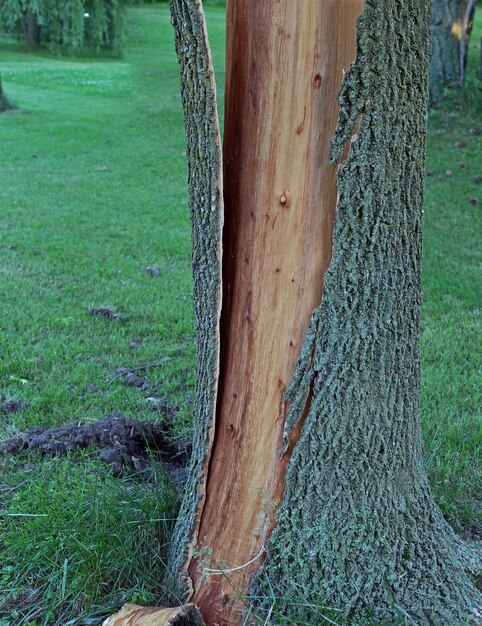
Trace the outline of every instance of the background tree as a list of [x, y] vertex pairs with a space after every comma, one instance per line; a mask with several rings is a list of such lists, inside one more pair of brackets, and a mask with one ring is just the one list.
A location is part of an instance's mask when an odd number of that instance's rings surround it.
[[1, 75], [0, 73], [0, 113], [10, 109], [12, 107], [11, 106], [3, 90]]
[[477, 604], [478, 594], [469, 574], [471, 555], [449, 528], [432, 499], [423, 463], [419, 401], [420, 268], [427, 97], [426, 77], [430, 55], [430, 0], [346, 2], [227, 2], [227, 63], [223, 174], [213, 75], [200, 1], [171, 0], [180, 67], [189, 161], [198, 352], [195, 442], [190, 475], [173, 541], [171, 565], [178, 598], [186, 595], [199, 605], [208, 623], [240, 624], [240, 597], [252, 594], [256, 605], [268, 615], [275, 600], [283, 611], [293, 598], [336, 607], [350, 617], [393, 620], [402, 613], [424, 624], [463, 623]]
[[33, 46], [44, 45], [54, 50], [64, 50], [75, 53], [86, 47], [106, 47], [120, 54], [125, 40], [125, 18], [126, 0], [73, 0], [69, 2], [58, 0], [0, 0], [0, 21], [6, 31], [24, 42], [24, 46], [27, 51]]
[[467, 49], [472, 27], [472, 23], [476, 5], [476, 0], [432, 0], [432, 60], [430, 68], [430, 97], [433, 102], [441, 97], [444, 88], [448, 83], [458, 82], [463, 89], [467, 56]]

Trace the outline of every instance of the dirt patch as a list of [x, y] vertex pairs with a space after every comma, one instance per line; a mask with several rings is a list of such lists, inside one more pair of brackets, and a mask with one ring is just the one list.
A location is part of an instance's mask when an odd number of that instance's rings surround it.
[[147, 403], [155, 410], [162, 414], [166, 418], [171, 419], [179, 408], [177, 404], [170, 404], [165, 397], [157, 395], [159, 388], [159, 384], [155, 382], [151, 382], [147, 376], [147, 372], [158, 367], [159, 363], [157, 362], [152, 364], [147, 364], [136, 367], [119, 367], [113, 372], [116, 379], [121, 379], [126, 386], [137, 388], [145, 394]]
[[151, 277], [155, 277], [160, 275], [160, 268], [156, 265], [152, 265], [145, 268], [145, 272], [151, 276]]
[[88, 384], [86, 387], [86, 391], [92, 394], [101, 394], [102, 396], [103, 392], [102, 389], [97, 386], [92, 384]]
[[146, 368], [142, 367], [135, 368], [121, 367], [116, 369], [114, 373], [116, 378], [120, 378], [126, 386], [135, 387], [146, 393], [148, 393], [157, 386], [151, 384], [145, 375]]
[[122, 320], [124, 316], [119, 312], [111, 307], [103, 306], [101, 307], [90, 307], [88, 311], [91, 316], [99, 316], [104, 318], [110, 321], [115, 321]]
[[0, 414], [9, 415], [17, 413], [28, 409], [28, 404], [22, 400], [10, 399], [5, 396], [0, 396]]
[[179, 409], [179, 405], [168, 402], [166, 398], [163, 396], [152, 395], [145, 398], [145, 402], [148, 407], [153, 411], [158, 413], [166, 418], [171, 419], [175, 416], [175, 414]]
[[166, 422], [157, 423], [137, 420], [116, 413], [112, 413], [99, 421], [90, 423], [75, 422], [56, 428], [48, 428], [34, 427], [23, 433], [2, 443], [0, 449], [10, 454], [17, 454], [25, 450], [39, 450], [47, 456], [63, 455], [68, 452], [92, 446], [100, 450], [99, 457], [101, 461], [109, 465], [114, 475], [121, 475], [125, 469], [141, 470], [148, 467], [152, 458], [160, 459], [164, 464], [168, 473], [178, 482], [184, 477], [183, 472], [190, 454], [190, 446], [186, 441], [176, 445], [172, 440], [170, 424]]
[[151, 386], [147, 379], [143, 376], [139, 376], [132, 372], [127, 372], [124, 377], [124, 381], [126, 385], [131, 387], [135, 387], [147, 390], [151, 388]]

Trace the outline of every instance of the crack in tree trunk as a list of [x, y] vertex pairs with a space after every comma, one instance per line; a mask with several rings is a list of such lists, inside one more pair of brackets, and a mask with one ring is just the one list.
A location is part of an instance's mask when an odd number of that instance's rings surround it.
[[[304, 598], [307, 605], [328, 604], [357, 619], [396, 619], [400, 612], [424, 624], [463, 623], [480, 598], [467, 571], [472, 556], [451, 531], [433, 502], [423, 465], [419, 409], [420, 268], [430, 24], [430, 0], [367, 0], [357, 31], [356, 62], [344, 77], [337, 112], [336, 97], [343, 72], [355, 57], [355, 23], [363, 1], [307, 0], [228, 0], [228, 24], [225, 159], [224, 297], [221, 293], [222, 164], [213, 75], [200, 0], [171, 0], [186, 123], [193, 232], [194, 291], [198, 359], [195, 440], [190, 475], [173, 540], [168, 583], [176, 596], [198, 602], [208, 624], [241, 624], [244, 596], [251, 592], [252, 605], [266, 617], [273, 607], [296, 614], [293, 598]], [[328, 164], [328, 148], [338, 114], [338, 122]], [[337, 212], [332, 254], [331, 241], [335, 206]], [[223, 302], [221, 334], [219, 328], [221, 298]]]
[[218, 390], [220, 347], [219, 329], [222, 298], [222, 230], [224, 217], [221, 139], [216, 104], [215, 81], [201, 0], [171, 0], [171, 13], [175, 36], [175, 44], [181, 70], [181, 92], [185, 117], [187, 156], [189, 169], [188, 180], [192, 229], [192, 259], [194, 282], [193, 296], [196, 322], [197, 379], [194, 409], [195, 427], [191, 461], [178, 521], [174, 530], [167, 582], [174, 599], [179, 602], [194, 589], [186, 568], [196, 550], [199, 520], [205, 498], [209, 459], [214, 438], [216, 402]]

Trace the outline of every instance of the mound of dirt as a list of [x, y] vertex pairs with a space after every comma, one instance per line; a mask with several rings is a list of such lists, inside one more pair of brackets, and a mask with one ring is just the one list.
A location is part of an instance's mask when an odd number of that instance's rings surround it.
[[101, 450], [99, 456], [102, 461], [110, 466], [114, 475], [120, 475], [126, 468], [140, 470], [149, 466], [152, 457], [161, 459], [167, 470], [177, 481], [181, 480], [181, 476], [190, 454], [190, 446], [186, 443], [179, 445], [173, 444], [169, 424], [137, 420], [116, 413], [112, 413], [99, 421], [90, 423], [74, 422], [58, 428], [48, 428], [34, 427], [0, 444], [0, 449], [10, 454], [17, 454], [25, 450], [37, 449], [48, 456], [63, 455], [68, 452], [92, 446]]
[[25, 410], [28, 408], [28, 404], [22, 400], [10, 399], [2, 395], [0, 398], [0, 414], [8, 415], [17, 413]]
[[99, 307], [91, 307], [88, 309], [90, 316], [98, 316], [106, 318], [110, 321], [115, 321], [120, 320], [124, 317], [122, 314], [111, 307], [103, 306]]

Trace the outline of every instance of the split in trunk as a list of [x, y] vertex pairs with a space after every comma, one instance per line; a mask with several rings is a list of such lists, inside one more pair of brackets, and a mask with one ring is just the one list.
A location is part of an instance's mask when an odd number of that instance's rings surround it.
[[[253, 572], [259, 567], [260, 558], [274, 523], [274, 511], [284, 492], [284, 479], [291, 443], [286, 453], [280, 456], [287, 409], [285, 396], [313, 311], [321, 303], [322, 277], [330, 262], [333, 222], [336, 204], [336, 169], [328, 165], [328, 151], [338, 115], [337, 96], [344, 69], [348, 70], [355, 54], [355, 23], [361, 8], [360, 0], [340, 3], [256, 1], [227, 3], [227, 61], [224, 148], [225, 213], [220, 385], [217, 401], [216, 433], [210, 459], [205, 499], [200, 514], [197, 547], [202, 556], [191, 561], [188, 569], [194, 585], [194, 600], [211, 622], [234, 623], [241, 608], [235, 599], [238, 594], [246, 595]], [[207, 561], [212, 571], [204, 581]]]
[[419, 412], [419, 331], [421, 239], [426, 122], [430, 0], [368, 0], [355, 30], [363, 1], [311, 0], [227, 0], [227, 77], [224, 158], [224, 261], [221, 269], [221, 237], [223, 218], [222, 162], [213, 75], [201, 6], [199, 0], [171, 0], [186, 122], [193, 233], [194, 292], [198, 357], [195, 440], [189, 480], [172, 544], [170, 584], [177, 596], [198, 603], [208, 624], [240, 624], [246, 595], [266, 619], [275, 601], [282, 613], [301, 596], [311, 605], [328, 604], [357, 619], [395, 620], [402, 612], [423, 624], [462, 623], [475, 607], [479, 597], [467, 571], [473, 565], [470, 554], [450, 530], [432, 500], [423, 465]]

